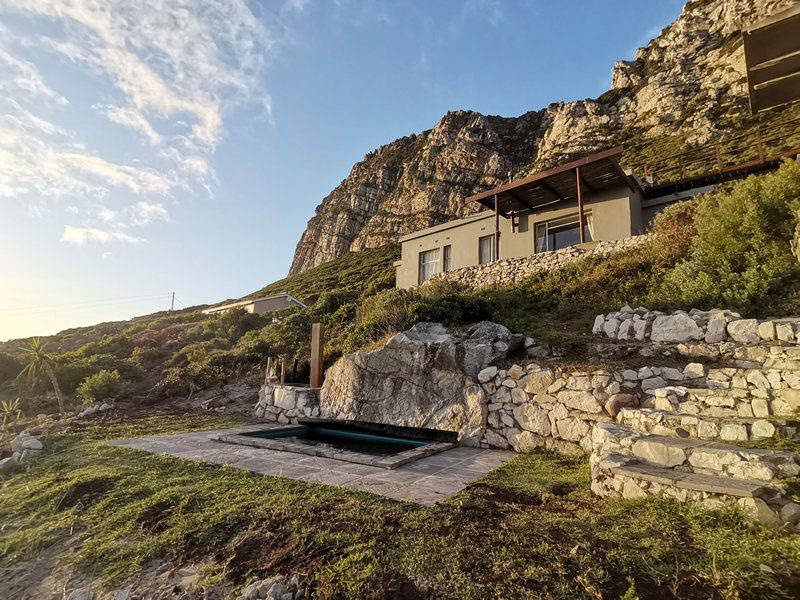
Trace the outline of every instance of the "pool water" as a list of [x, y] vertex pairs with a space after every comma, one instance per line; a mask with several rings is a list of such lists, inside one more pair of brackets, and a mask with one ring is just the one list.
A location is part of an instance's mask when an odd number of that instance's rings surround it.
[[301, 426], [293, 428], [246, 433], [242, 435], [264, 439], [275, 439], [312, 446], [319, 446], [362, 453], [375, 456], [388, 456], [414, 448], [429, 445], [429, 441], [382, 435], [323, 427], [307, 426]]

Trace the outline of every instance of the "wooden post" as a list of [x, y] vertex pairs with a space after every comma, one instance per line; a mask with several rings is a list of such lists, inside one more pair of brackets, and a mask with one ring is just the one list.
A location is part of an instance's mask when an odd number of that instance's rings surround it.
[[285, 358], [281, 358], [281, 368], [280, 381], [281, 385], [285, 385], [286, 367], [286, 362]]
[[311, 352], [310, 381], [311, 388], [321, 388], [324, 380], [324, 368], [323, 370], [324, 354], [323, 327], [321, 323], [314, 323], [312, 327]]
[[499, 220], [500, 216], [499, 209], [499, 202], [498, 195], [496, 194], [494, 195], [495, 217], [495, 246], [494, 259], [495, 261], [500, 259], [500, 229]]
[[579, 218], [579, 234], [581, 243], [585, 243], [584, 218], [584, 211], [583, 206], [581, 185], [580, 172], [580, 167], [576, 167], [575, 171], [576, 173], [576, 179], [577, 199]]
[[265, 373], [264, 385], [265, 385], [269, 384], [271, 379], [272, 365], [272, 357], [268, 357], [266, 370]]

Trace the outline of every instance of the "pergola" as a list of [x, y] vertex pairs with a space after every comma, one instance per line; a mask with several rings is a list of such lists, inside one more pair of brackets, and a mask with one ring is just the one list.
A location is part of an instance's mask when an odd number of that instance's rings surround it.
[[548, 206], [567, 201], [577, 200], [579, 216], [579, 232], [581, 244], [586, 241], [584, 226], [584, 206], [583, 197], [586, 192], [594, 193], [607, 188], [625, 185], [634, 191], [632, 182], [619, 165], [618, 160], [624, 149], [621, 145], [551, 169], [543, 171], [507, 184], [469, 197], [465, 202], [477, 202], [495, 212], [495, 257], [499, 259], [500, 241], [499, 217], [512, 218], [521, 213], [534, 212]]

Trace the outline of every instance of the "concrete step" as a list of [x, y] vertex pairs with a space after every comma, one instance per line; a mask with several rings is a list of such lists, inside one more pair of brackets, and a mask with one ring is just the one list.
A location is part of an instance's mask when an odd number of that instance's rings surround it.
[[641, 433], [614, 423], [602, 423], [595, 426], [592, 433], [592, 464], [613, 453], [633, 456], [642, 462], [679, 471], [774, 483], [800, 475], [800, 467], [793, 453], [759, 448], [747, 448], [710, 441]]
[[736, 504], [756, 518], [768, 524], [778, 526], [800, 527], [800, 505], [792, 502], [780, 488], [761, 482], [712, 475], [684, 472], [645, 463], [631, 456], [613, 453], [594, 465], [592, 472], [592, 491], [604, 497], [640, 498], [648, 496], [658, 496], [675, 498], [679, 501], [697, 501], [710, 508], [716, 508], [724, 504]]
[[769, 390], [750, 390], [731, 388], [694, 388], [679, 386], [666, 386], [654, 389], [647, 395], [642, 403], [643, 407], [682, 414], [711, 416], [721, 418], [754, 418], [763, 419], [772, 417], [787, 418], [800, 417], [800, 390], [789, 389]]
[[800, 421], [786, 421], [772, 418], [766, 419], [731, 417], [715, 417], [702, 414], [693, 415], [647, 408], [626, 408], [621, 409], [615, 420], [620, 424], [639, 432], [676, 437], [685, 437], [705, 440], [724, 441], [747, 441], [785, 437], [800, 440], [799, 432]]

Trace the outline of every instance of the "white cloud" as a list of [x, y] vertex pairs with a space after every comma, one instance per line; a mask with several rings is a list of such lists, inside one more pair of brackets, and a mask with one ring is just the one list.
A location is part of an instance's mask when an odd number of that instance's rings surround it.
[[119, 231], [110, 231], [93, 228], [80, 228], [67, 225], [64, 229], [61, 239], [61, 241], [80, 246], [90, 242], [96, 242], [102, 244], [106, 244], [116, 242], [127, 244], [137, 244], [145, 241], [143, 238], [135, 237]]
[[[28, 203], [36, 214], [45, 214], [47, 201], [70, 199], [67, 212], [85, 217], [81, 228], [68, 226], [61, 239], [72, 244], [140, 241], [121, 230], [171, 220], [163, 201], [179, 191], [211, 194], [216, 181], [211, 159], [225, 133], [225, 116], [246, 102], [263, 109], [265, 115], [271, 119], [271, 101], [261, 82], [261, 71], [273, 52], [276, 39], [244, 0], [0, 0], [0, 17], [16, 12], [27, 18], [0, 25], [0, 197]], [[79, 71], [82, 93], [74, 98], [66, 78], [51, 80], [50, 74], [63, 68]], [[297, 14], [305, 10], [308, 0], [289, 0], [284, 9]], [[119, 125], [142, 141], [134, 145], [119, 136]], [[94, 148], [84, 140], [104, 138], [102, 147]], [[72, 105], [90, 95], [96, 96], [88, 105]]]
[[115, 107], [111, 106], [106, 110], [106, 114], [110, 120], [114, 122], [144, 134], [153, 145], [157, 145], [161, 143], [162, 137], [151, 125], [141, 112], [132, 107]]

